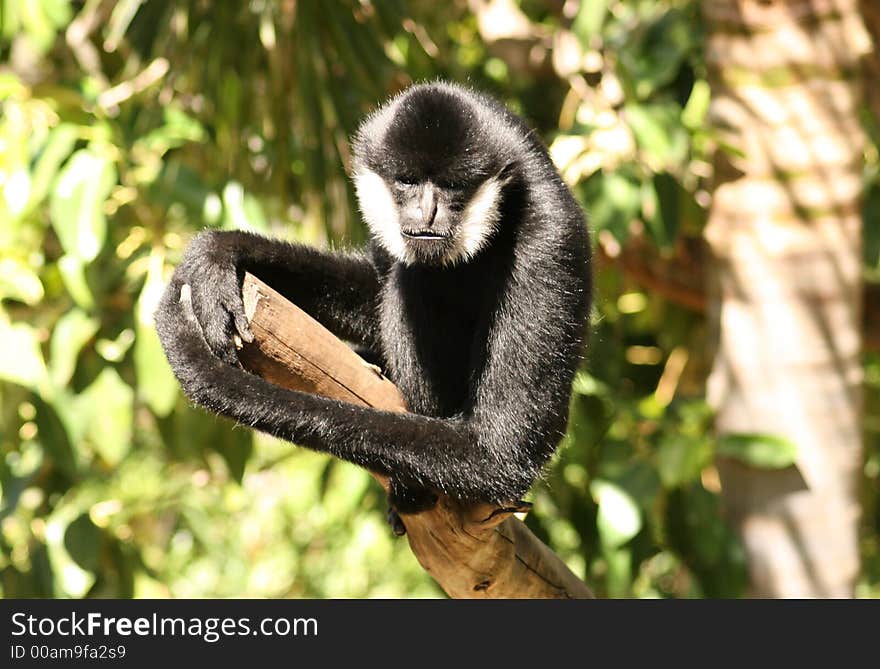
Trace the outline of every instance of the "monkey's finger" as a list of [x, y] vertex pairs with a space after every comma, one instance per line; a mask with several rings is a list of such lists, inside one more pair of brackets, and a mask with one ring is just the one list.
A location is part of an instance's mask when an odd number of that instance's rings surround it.
[[232, 321], [233, 337], [236, 335], [242, 340], [249, 343], [253, 341], [254, 336], [250, 328], [248, 320], [246, 316], [240, 288], [237, 283], [233, 283], [225, 288], [222, 292], [222, 302]]
[[192, 326], [191, 331], [200, 341], [202, 345], [207, 346], [202, 329], [196, 317], [192, 301], [192, 292], [190, 284], [183, 284], [180, 289], [179, 303], [185, 320]]
[[250, 328], [248, 320], [242, 307], [241, 311], [237, 310], [232, 312], [235, 328], [239, 337], [246, 342], [251, 343], [254, 339], [254, 334]]
[[[239, 363], [236, 349], [233, 338], [235, 333], [235, 329], [230, 315], [226, 318], [221, 320], [219, 319], [211, 321], [205, 329], [205, 337], [208, 344], [214, 355], [228, 364], [235, 366]], [[221, 312], [225, 316], [227, 316], [226, 312]]]
[[203, 337], [213, 355], [226, 363], [234, 366], [238, 364], [238, 359], [232, 337], [235, 331], [232, 314], [226, 305], [226, 300], [221, 298], [219, 302], [210, 292], [203, 289], [198, 289], [192, 292], [192, 301], [193, 313], [200, 326]]
[[183, 284], [180, 289], [179, 298], [179, 303], [182, 309], [184, 317], [186, 320], [198, 326], [198, 321], [195, 314], [192, 302], [192, 290], [190, 284]]
[[[183, 284], [180, 289], [180, 293], [178, 302], [181, 308], [183, 319], [176, 321], [177, 339], [190, 341], [192, 345], [189, 349], [190, 354], [197, 354], [201, 356], [210, 356], [212, 353], [204, 332], [195, 314], [193, 303], [191, 285]], [[180, 380], [179, 370], [175, 370], [176, 374]]]

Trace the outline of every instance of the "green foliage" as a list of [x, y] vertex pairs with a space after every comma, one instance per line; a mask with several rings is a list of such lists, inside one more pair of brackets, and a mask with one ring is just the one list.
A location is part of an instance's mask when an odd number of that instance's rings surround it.
[[771, 435], [737, 434], [729, 434], [721, 437], [718, 442], [717, 453], [737, 459], [751, 466], [766, 469], [781, 469], [792, 466], [795, 462], [797, 454], [796, 445], [786, 439]]
[[[348, 178], [348, 137], [375, 102], [413, 80], [446, 75], [491, 90], [538, 127], [565, 177], [590, 212], [591, 226], [603, 251], [637, 234], [666, 249], [702, 227], [712, 136], [705, 126], [709, 100], [696, 3], [686, 0], [582, 3], [574, 16], [562, 17], [561, 3], [522, 0], [522, 11], [545, 34], [571, 36], [554, 47], [569, 69], [530, 71], [484, 40], [462, 2], [205, 3], [192, 0], [89, 2], [0, 0], [0, 208], [0, 595], [73, 597], [256, 596], [366, 597], [439, 596], [439, 590], [385, 525], [383, 494], [364, 472], [235, 426], [191, 407], [181, 396], [152, 327], [152, 310], [189, 237], [203, 227], [246, 228], [317, 244], [356, 245], [365, 239]], [[759, 466], [782, 467], [792, 462], [792, 446], [768, 436], [737, 435], [715, 442], [704, 396], [703, 320], [633, 285], [615, 266], [605, 264], [598, 273], [588, 360], [575, 381], [569, 432], [545, 480], [537, 485], [528, 524], [602, 595], [651, 597], [740, 596], [746, 578], [742, 551], [720, 517], [715, 452]], [[877, 398], [880, 363], [867, 362], [868, 489], [865, 593], [880, 583]], [[870, 173], [867, 212], [876, 209], [876, 159]], [[81, 39], [67, 31], [73, 20], [88, 29]], [[869, 264], [876, 268], [876, 243], [868, 243]]]

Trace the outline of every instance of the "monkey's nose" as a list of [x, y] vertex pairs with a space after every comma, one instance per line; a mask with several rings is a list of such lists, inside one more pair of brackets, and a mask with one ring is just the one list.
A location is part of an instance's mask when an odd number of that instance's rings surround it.
[[427, 183], [423, 188], [420, 199], [419, 206], [419, 210], [422, 224], [426, 227], [431, 227], [435, 219], [437, 212], [437, 200], [436, 195], [432, 186]]

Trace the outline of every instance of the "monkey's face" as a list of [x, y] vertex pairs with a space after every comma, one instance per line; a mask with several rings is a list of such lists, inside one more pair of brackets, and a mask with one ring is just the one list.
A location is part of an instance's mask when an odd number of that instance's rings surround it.
[[354, 179], [361, 210], [373, 235], [390, 254], [407, 264], [449, 265], [468, 261], [490, 242], [500, 218], [500, 208], [508, 164], [475, 112], [454, 95], [428, 86], [403, 96], [368, 119], [356, 138]]
[[386, 177], [366, 168], [356, 172], [355, 180], [359, 201], [366, 220], [373, 234], [390, 253], [407, 264], [446, 265], [465, 261], [474, 256], [488, 242], [496, 227], [502, 182], [494, 176], [476, 181], [438, 176], [427, 178], [406, 172]]

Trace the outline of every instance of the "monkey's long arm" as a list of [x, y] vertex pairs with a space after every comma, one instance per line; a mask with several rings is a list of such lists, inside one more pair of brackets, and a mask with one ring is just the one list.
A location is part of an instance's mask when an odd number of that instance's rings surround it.
[[238, 292], [245, 272], [250, 272], [264, 281], [308, 313], [340, 338], [376, 350], [378, 326], [376, 318], [376, 307], [379, 285], [376, 271], [365, 255], [358, 253], [325, 252], [312, 247], [268, 238], [245, 231], [211, 231], [200, 234], [193, 242], [188, 255], [190, 262], [199, 263], [201, 255], [203, 266], [231, 265], [238, 273]]
[[[520, 425], [521, 430], [514, 440], [501, 442], [511, 436], [482, 429], [465, 420], [432, 418], [413, 414], [390, 413], [282, 388], [228, 364], [214, 356], [206, 343], [192, 309], [188, 287], [176, 294], [173, 286], [167, 290], [156, 316], [156, 325], [173, 370], [188, 397], [204, 407], [265, 432], [315, 450], [323, 451], [366, 468], [392, 477], [404, 485], [425, 487], [468, 501], [508, 502], [521, 496], [532, 482], [536, 469], [521, 444], [535, 426]], [[481, 432], [488, 435], [480, 440], [475, 436]]]

